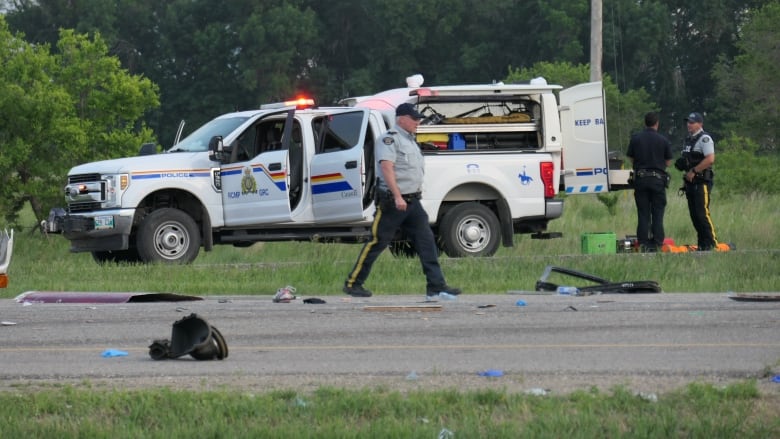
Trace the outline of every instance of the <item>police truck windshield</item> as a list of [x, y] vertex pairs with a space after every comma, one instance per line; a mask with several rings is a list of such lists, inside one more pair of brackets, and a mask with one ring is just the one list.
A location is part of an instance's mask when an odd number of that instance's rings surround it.
[[170, 152], [200, 152], [207, 151], [210, 139], [214, 136], [220, 136], [225, 137], [246, 121], [249, 117], [244, 116], [240, 117], [218, 118], [211, 121], [202, 126], [167, 151]]

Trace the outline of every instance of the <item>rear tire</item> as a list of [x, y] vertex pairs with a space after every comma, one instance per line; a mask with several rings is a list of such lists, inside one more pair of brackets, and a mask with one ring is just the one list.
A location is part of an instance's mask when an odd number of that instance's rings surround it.
[[443, 250], [449, 257], [492, 256], [498, 250], [501, 239], [500, 223], [494, 212], [482, 204], [474, 202], [457, 204], [445, 214], [440, 223], [439, 230], [439, 240]]
[[147, 215], [139, 226], [136, 241], [138, 252], [143, 261], [149, 263], [159, 262], [171, 264], [189, 264], [197, 257], [201, 243], [201, 238], [197, 223], [186, 213], [180, 210], [171, 208], [163, 208], [154, 211]]

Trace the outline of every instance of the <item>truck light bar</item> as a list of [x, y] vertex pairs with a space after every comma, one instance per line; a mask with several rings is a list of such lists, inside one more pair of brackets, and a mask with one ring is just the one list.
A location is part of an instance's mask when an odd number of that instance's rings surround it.
[[294, 106], [298, 109], [310, 108], [314, 106], [314, 100], [310, 98], [300, 98], [284, 102], [285, 106]]
[[289, 107], [294, 107], [299, 110], [314, 107], [315, 103], [313, 99], [309, 98], [305, 98], [301, 97], [296, 99], [280, 102], [265, 104], [261, 105], [260, 109], [279, 109]]

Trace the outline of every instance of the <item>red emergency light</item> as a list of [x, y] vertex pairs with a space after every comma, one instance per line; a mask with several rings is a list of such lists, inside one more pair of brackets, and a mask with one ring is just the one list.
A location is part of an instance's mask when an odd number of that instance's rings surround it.
[[430, 89], [428, 88], [418, 88], [420, 89], [413, 90], [408, 93], [412, 96], [416, 95], [419, 96], [438, 96], [438, 92]]
[[286, 106], [294, 106], [300, 110], [314, 107], [315, 104], [313, 99], [309, 98], [300, 97], [293, 100], [285, 101], [284, 104]]

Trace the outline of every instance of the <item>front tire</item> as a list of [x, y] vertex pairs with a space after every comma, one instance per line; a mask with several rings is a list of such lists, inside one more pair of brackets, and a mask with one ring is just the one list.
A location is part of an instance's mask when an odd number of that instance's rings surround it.
[[201, 243], [201, 239], [197, 223], [186, 213], [180, 210], [171, 208], [163, 208], [152, 212], [145, 217], [138, 229], [136, 245], [139, 255], [145, 263], [160, 262], [172, 264], [189, 264], [197, 257]]
[[440, 223], [439, 230], [439, 240], [443, 250], [449, 257], [486, 256], [492, 256], [498, 250], [501, 238], [500, 223], [494, 212], [484, 205], [474, 202], [457, 204], [445, 214]]

